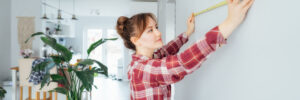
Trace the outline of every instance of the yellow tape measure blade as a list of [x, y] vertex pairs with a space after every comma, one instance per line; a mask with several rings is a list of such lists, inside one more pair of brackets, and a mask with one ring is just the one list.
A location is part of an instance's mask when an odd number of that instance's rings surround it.
[[196, 16], [206, 12], [217, 8], [222, 6], [227, 5], [227, 1], [225, 1], [227, 0], [223, 1], [219, 3], [208, 8], [196, 13], [194, 13], [194, 16]]

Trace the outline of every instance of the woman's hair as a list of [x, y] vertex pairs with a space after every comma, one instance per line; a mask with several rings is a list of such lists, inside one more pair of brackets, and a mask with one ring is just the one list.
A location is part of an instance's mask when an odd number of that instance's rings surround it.
[[119, 17], [117, 21], [116, 29], [118, 33], [122, 38], [124, 42], [124, 45], [129, 49], [136, 50], [136, 49], [135, 45], [131, 42], [130, 38], [133, 37], [137, 37], [139, 38], [142, 34], [146, 28], [146, 27], [148, 23], [149, 18], [151, 18], [156, 21], [156, 20], [155, 16], [151, 13], [140, 13], [135, 15], [130, 18], [123, 16]]

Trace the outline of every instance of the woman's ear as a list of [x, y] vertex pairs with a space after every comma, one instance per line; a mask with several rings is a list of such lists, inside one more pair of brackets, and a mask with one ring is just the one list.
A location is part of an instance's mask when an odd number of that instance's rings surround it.
[[138, 41], [137, 43], [138, 39], [137, 37], [131, 37], [130, 40], [133, 44], [137, 46], [138, 45]]

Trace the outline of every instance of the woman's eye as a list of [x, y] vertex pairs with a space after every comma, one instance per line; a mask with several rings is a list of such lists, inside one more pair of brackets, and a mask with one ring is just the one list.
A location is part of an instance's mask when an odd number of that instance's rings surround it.
[[147, 32], [152, 32], [154, 30], [152, 29], [151, 29]]
[[156, 26], [156, 29], [158, 29], [158, 26]]

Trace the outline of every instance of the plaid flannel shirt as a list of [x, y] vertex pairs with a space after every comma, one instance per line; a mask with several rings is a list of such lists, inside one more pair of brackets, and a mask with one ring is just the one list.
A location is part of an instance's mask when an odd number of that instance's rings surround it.
[[171, 41], [166, 45], [159, 49], [153, 54], [153, 59], [145, 56], [133, 54], [132, 57], [132, 61], [128, 68], [128, 78], [130, 81], [131, 96], [131, 100], [170, 100], [171, 96], [171, 84], [175, 83], [183, 79], [185, 75], [187, 75], [193, 72], [198, 69], [205, 60], [206, 60], [207, 56], [213, 52], [223, 44], [226, 44], [226, 40], [220, 32], [218, 26], [216, 26], [207, 33], [206, 33], [204, 38], [192, 44], [189, 48], [185, 50], [181, 53], [177, 54], [181, 46], [188, 41], [188, 37], [184, 34], [179, 35], [178, 37]]

